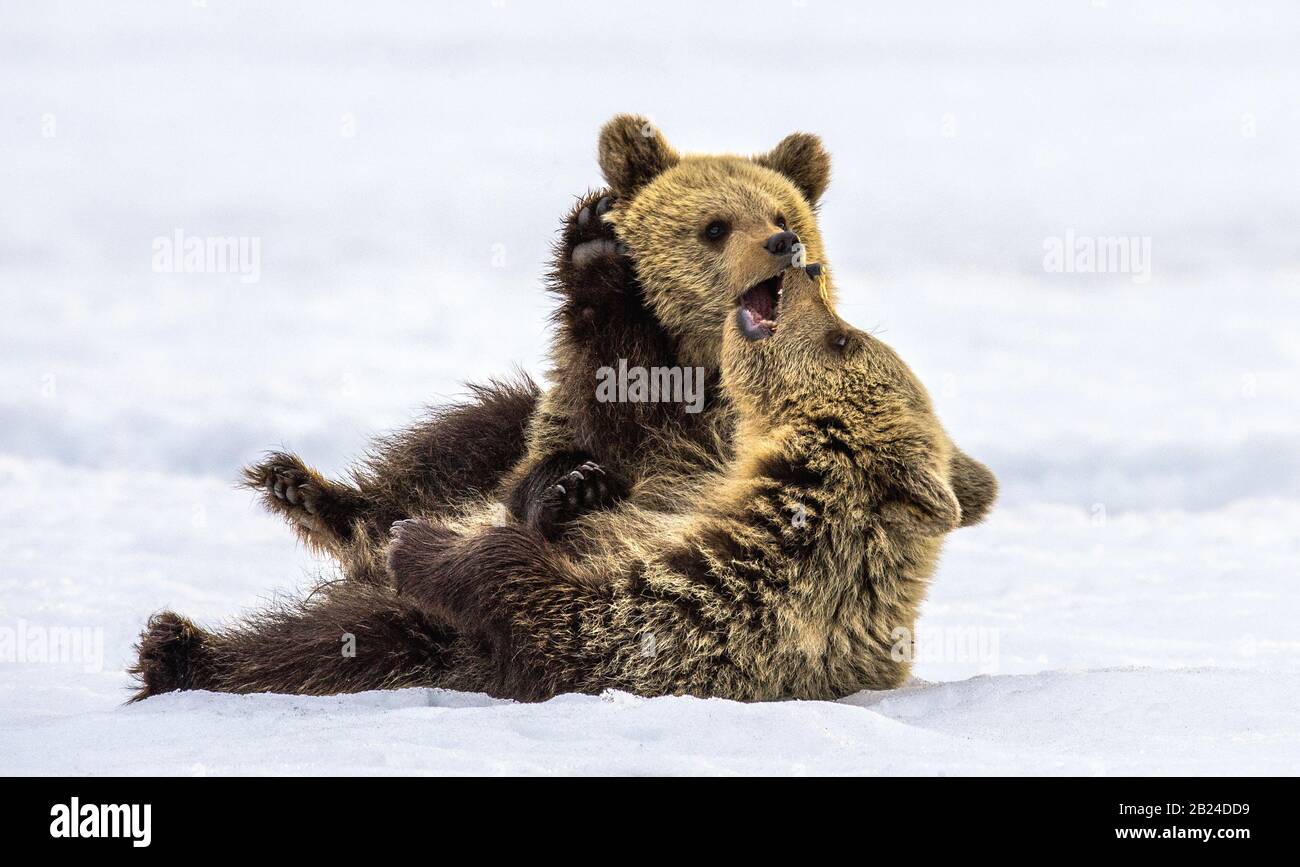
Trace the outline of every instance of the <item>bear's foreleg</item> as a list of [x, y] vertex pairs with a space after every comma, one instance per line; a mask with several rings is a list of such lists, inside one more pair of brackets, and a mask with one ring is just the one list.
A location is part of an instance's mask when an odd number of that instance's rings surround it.
[[560, 539], [569, 523], [586, 512], [605, 507], [626, 495], [626, 489], [621, 480], [611, 474], [582, 451], [561, 450], [531, 464], [508, 485], [504, 502], [516, 520], [531, 527], [548, 540]]
[[385, 539], [392, 522], [414, 514], [439, 514], [477, 496], [489, 496], [498, 488], [505, 473], [525, 455], [528, 422], [538, 399], [538, 388], [523, 375], [515, 379], [470, 386], [469, 399], [437, 408], [422, 422], [377, 443], [362, 468], [356, 470], [354, 484], [326, 479], [293, 454], [278, 451], [244, 470], [244, 485], [259, 492], [266, 508], [285, 517], [308, 545], [322, 552], [347, 561], [357, 549]]
[[351, 543], [354, 533], [354, 524], [368, 505], [360, 491], [347, 484], [326, 479], [295, 455], [285, 452], [272, 452], [260, 463], [245, 467], [243, 471], [243, 485], [259, 492], [264, 506], [269, 510], [285, 517], [304, 542], [320, 552], [337, 556]]

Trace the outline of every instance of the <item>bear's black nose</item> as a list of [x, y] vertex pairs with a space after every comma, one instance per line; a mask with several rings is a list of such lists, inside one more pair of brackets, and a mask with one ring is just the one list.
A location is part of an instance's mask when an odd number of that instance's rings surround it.
[[773, 235], [766, 240], [764, 247], [769, 253], [775, 256], [783, 256], [791, 253], [795, 244], [799, 242], [799, 238], [794, 232], [788, 231], [784, 231]]

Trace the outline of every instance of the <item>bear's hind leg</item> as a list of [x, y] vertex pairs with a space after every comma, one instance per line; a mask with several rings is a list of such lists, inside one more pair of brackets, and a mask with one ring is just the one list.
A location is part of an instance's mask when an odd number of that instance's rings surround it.
[[212, 637], [187, 619], [173, 612], [167, 611], [151, 616], [137, 644], [137, 662], [127, 671], [138, 681], [138, 690], [130, 701], [138, 701], [149, 696], [174, 691], [206, 688], [211, 679], [210, 651], [208, 645]]
[[406, 687], [439, 685], [457, 660], [456, 634], [386, 588], [342, 580], [322, 588], [305, 602], [276, 606], [227, 629], [204, 631], [177, 614], [168, 611], [151, 618], [138, 644], [138, 661], [131, 671], [140, 686], [132, 701], [171, 691], [196, 689], [236, 693], [276, 693], [324, 695]]

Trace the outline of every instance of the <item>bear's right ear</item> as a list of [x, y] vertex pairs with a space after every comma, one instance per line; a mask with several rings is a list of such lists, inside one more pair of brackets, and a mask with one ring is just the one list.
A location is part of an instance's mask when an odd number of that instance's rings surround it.
[[817, 206], [830, 181], [830, 157], [819, 137], [808, 133], [795, 133], [786, 137], [770, 152], [754, 157], [754, 163], [773, 170], [789, 178], [803, 194], [810, 205]]
[[599, 137], [598, 161], [606, 182], [619, 198], [629, 197], [659, 174], [675, 165], [680, 159], [650, 120], [637, 115], [623, 114], [615, 117], [604, 126]]

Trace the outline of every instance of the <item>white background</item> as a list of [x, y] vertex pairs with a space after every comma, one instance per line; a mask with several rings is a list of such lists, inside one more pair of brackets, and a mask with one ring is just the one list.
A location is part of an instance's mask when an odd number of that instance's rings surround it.
[[[633, 4], [629, 3], [172, 2], [7, 4], [0, 19], [0, 629], [89, 628], [103, 639], [103, 666], [0, 661], [0, 773], [548, 772], [1293, 773], [1299, 756], [1300, 322], [1300, 13], [1294, 3], [1125, 2]], [[422, 690], [337, 698], [174, 695], [123, 708], [131, 643], [149, 612], [170, 607], [215, 625], [278, 593], [295, 594], [326, 570], [233, 484], [239, 466], [273, 445], [296, 449], [328, 472], [341, 472], [376, 432], [394, 429], [472, 380], [522, 367], [540, 376], [548, 331], [541, 278], [561, 212], [599, 179], [593, 155], [598, 127], [616, 111], [645, 112], [682, 150], [760, 152], [796, 129], [822, 134], [835, 165], [821, 220], [847, 318], [890, 342], [928, 384], [953, 438], [999, 473], [1004, 497], [987, 525], [954, 533], [922, 618], [922, 628], [973, 629], [997, 640], [991, 657], [922, 659], [917, 685], [893, 694], [757, 706], [702, 700], [567, 697], [536, 707]], [[262, 275], [154, 273], [152, 242], [175, 231], [260, 238]], [[1043, 241], [1065, 234], [1151, 238], [1152, 275], [1045, 273]]]

